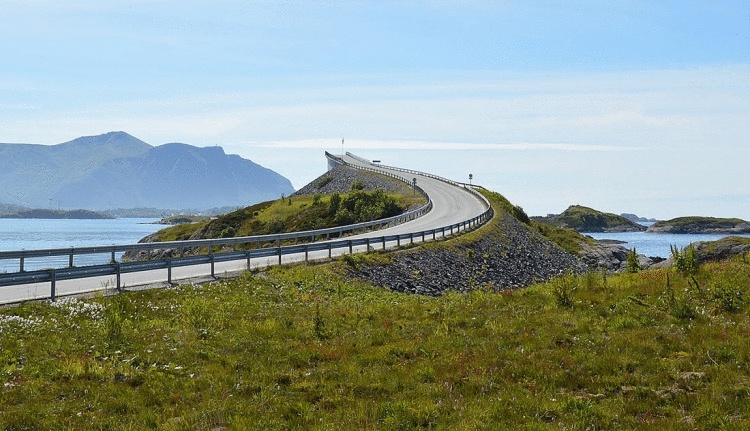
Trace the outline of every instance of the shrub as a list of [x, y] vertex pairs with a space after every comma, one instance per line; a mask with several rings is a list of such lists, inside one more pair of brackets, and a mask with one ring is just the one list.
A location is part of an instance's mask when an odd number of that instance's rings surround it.
[[328, 184], [332, 181], [333, 181], [333, 177], [329, 176], [325, 176], [318, 180], [317, 185], [318, 188], [322, 188]]
[[568, 273], [552, 280], [553, 294], [559, 307], [572, 308], [573, 306], [573, 295], [577, 287], [577, 281], [575, 275]]
[[521, 206], [517, 205], [513, 207], [511, 212], [514, 217], [521, 222], [527, 225], [531, 225], [531, 220], [527, 214]]
[[338, 212], [341, 202], [341, 197], [339, 193], [335, 192], [331, 195], [329, 203], [329, 213], [330, 215], [334, 215]]
[[670, 247], [674, 268], [679, 272], [685, 274], [691, 274], [696, 272], [698, 268], [697, 255], [696, 257], [695, 249], [691, 244], [681, 250], [672, 244]]
[[365, 184], [359, 179], [355, 179], [352, 183], [350, 187], [350, 188], [352, 191], [363, 190], [365, 189]]
[[629, 273], [638, 273], [641, 269], [636, 250], [634, 247], [633, 249], [628, 252], [626, 260], [626, 271]]

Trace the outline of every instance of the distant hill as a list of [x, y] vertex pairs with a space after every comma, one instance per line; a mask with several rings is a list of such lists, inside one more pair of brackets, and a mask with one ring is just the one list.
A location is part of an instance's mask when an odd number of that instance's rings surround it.
[[579, 232], [633, 232], [646, 231], [645, 227], [619, 215], [601, 212], [584, 206], [576, 205], [572, 205], [561, 214], [555, 216], [541, 217], [534, 217], [533, 220], [543, 223], [562, 228], [568, 228], [573, 229]]
[[186, 208], [205, 209], [228, 206], [232, 207], [245, 206], [295, 192], [289, 180], [275, 172], [236, 155], [226, 155], [221, 147], [201, 148], [179, 143], [172, 143], [154, 147], [124, 132], [113, 132], [102, 135], [78, 138], [72, 141], [52, 146], [21, 144], [0, 144], [0, 202], [24, 207], [43, 208], [55, 207], [100, 210], [141, 207], [162, 208]]
[[73, 210], [69, 211], [61, 210], [38, 209], [20, 211], [12, 214], [0, 215], [0, 218], [12, 218], [35, 219], [108, 219], [113, 217], [108, 215], [86, 210]]
[[750, 222], [736, 218], [724, 218], [702, 217], [695, 216], [693, 217], [681, 217], [664, 221], [660, 221], [648, 228], [648, 232], [653, 233], [692, 234], [745, 234], [750, 233]]
[[635, 214], [629, 213], [622, 213], [621, 216], [631, 221], [638, 223], [653, 223], [657, 221], [655, 218], [651, 218], [641, 217]]
[[0, 203], [0, 216], [8, 214], [11, 214], [23, 211], [31, 209], [23, 206], [7, 204]]

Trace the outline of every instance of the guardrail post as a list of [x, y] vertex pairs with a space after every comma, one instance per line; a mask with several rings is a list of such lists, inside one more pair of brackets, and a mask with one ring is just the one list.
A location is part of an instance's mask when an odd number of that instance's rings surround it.
[[367, 252], [371, 251], [370, 250], [370, 238], [368, 237], [366, 238], [366, 242]]
[[118, 292], [121, 292], [121, 272], [120, 263], [115, 262], [116, 276], [116, 288]]
[[401, 241], [400, 235], [397, 235], [397, 247], [400, 247], [401, 246], [401, 242], [400, 239]]
[[69, 259], [69, 268], [73, 268], [74, 252], [72, 247], [70, 252]]
[[278, 265], [281, 265], [282, 263], [282, 250], [280, 246], [277, 248], [278, 254]]
[[309, 246], [306, 245], [305, 248], [305, 262], [308, 262], [308, 256], [309, 250]]
[[251, 254], [249, 249], [246, 253], [246, 260], [247, 270], [250, 271], [251, 267]]
[[410, 244], [413, 244], [414, 242], [414, 234], [412, 233], [408, 234], [410, 235]]
[[382, 249], [385, 250], [386, 248], [386, 243], [385, 236], [383, 236], [381, 237], [382, 241]]
[[22, 255], [19, 260], [20, 267], [19, 272], [24, 272], [24, 258]]
[[50, 298], [52, 302], [56, 301], [56, 271], [53, 267], [53, 269], [51, 269], [51, 287]]
[[349, 240], [348, 243], [349, 250], [349, 254], [353, 254], [353, 245], [351, 240]]
[[328, 258], [330, 259], [332, 256], [332, 246], [330, 242], [328, 245]]
[[111, 253], [111, 261], [112, 263], [116, 262], [115, 253], [114, 248]]
[[215, 278], [215, 266], [214, 255], [212, 254], [208, 256], [210, 256], [210, 261], [211, 277], [214, 278]]
[[167, 280], [168, 284], [172, 285], [172, 260], [171, 258], [167, 260]]

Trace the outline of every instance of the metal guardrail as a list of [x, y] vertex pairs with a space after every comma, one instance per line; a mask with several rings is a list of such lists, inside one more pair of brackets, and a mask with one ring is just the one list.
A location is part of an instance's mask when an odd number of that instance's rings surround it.
[[[402, 246], [401, 241], [408, 240], [412, 243], [420, 236], [423, 243], [430, 235], [434, 241], [439, 233], [443, 238], [481, 226], [495, 215], [489, 202], [478, 192], [461, 184], [436, 176], [404, 169], [387, 167], [400, 171], [426, 176], [457, 185], [462, 185], [486, 203], [487, 208], [482, 214], [465, 221], [437, 228], [404, 234], [348, 240], [317, 242], [282, 246], [281, 240], [312, 238], [337, 234], [412, 220], [430, 211], [433, 203], [422, 188], [414, 187], [428, 199], [428, 203], [413, 211], [391, 218], [341, 227], [283, 234], [204, 240], [197, 240], [106, 246], [0, 252], [0, 259], [20, 259], [20, 272], [0, 274], [0, 287], [38, 283], [50, 283], [50, 299], [56, 300], [56, 281], [105, 276], [116, 276], [116, 287], [119, 291], [122, 285], [120, 278], [122, 274], [144, 271], [167, 269], [167, 283], [172, 283], [172, 268], [203, 264], [211, 264], [211, 277], [215, 276], [214, 263], [246, 259], [248, 270], [252, 258], [277, 257], [280, 265], [283, 256], [304, 253], [304, 260], [308, 261], [310, 252], [327, 250], [329, 259], [335, 250], [345, 248], [351, 253], [354, 247], [366, 245], [368, 250], [375, 244], [381, 244], [384, 250], [387, 243], [396, 242], [396, 246]], [[170, 249], [181, 249], [180, 257], [144, 261], [120, 262], [115, 261], [115, 253], [144, 250], [150, 252]], [[69, 265], [65, 268], [53, 268], [30, 271], [23, 271], [24, 258], [68, 255]], [[74, 255], [96, 254], [111, 253], [111, 263], [78, 267], [74, 266]], [[236, 250], [236, 245], [275, 242], [275, 247], [253, 249], [240, 251]], [[207, 255], [183, 256], [182, 250], [196, 247], [208, 247]], [[393, 177], [410, 184], [409, 180], [378, 169], [352, 165], [358, 169], [362, 169]], [[232, 252], [212, 253], [213, 247], [233, 246]], [[326, 157], [332, 158], [343, 164], [348, 164], [342, 159], [326, 153]], [[362, 159], [346, 153], [358, 160]]]
[[[359, 169], [369, 170], [375, 172], [382, 172], [376, 168], [379, 167], [384, 167], [388, 169], [427, 177], [441, 181], [455, 186], [462, 187], [485, 203], [486, 208], [491, 208], [490, 202], [480, 193], [476, 191], [473, 187], [479, 187], [485, 189], [480, 186], [474, 186], [470, 184], [455, 181], [432, 174], [408, 169], [373, 163], [367, 159], [358, 156], [346, 151], [346, 155], [372, 167], [373, 168], [367, 168], [360, 166], [354, 166]], [[347, 164], [342, 158], [336, 158], [343, 164]], [[325, 154], [329, 157], [329, 152]], [[332, 157], [336, 156], [330, 155]]]

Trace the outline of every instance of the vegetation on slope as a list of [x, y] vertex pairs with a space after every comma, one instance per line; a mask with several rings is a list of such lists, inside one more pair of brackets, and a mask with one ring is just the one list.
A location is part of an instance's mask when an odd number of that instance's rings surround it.
[[236, 280], [82, 300], [30, 303], [0, 310], [0, 429], [228, 429], [437, 429], [441, 430], [506, 429], [747, 429], [750, 425], [750, 317], [747, 304], [750, 270], [747, 259], [705, 265], [691, 275], [665, 269], [603, 278], [599, 275], [565, 276], [524, 290], [495, 293], [480, 290], [434, 298], [392, 293], [342, 278], [336, 265], [273, 268], [262, 277], [249, 275]]
[[156, 241], [170, 241], [192, 239], [217, 238], [269, 234], [327, 228], [380, 219], [400, 214], [410, 207], [425, 200], [420, 196], [390, 195], [378, 189], [373, 191], [353, 190], [345, 194], [333, 193], [329, 195], [312, 195], [297, 196], [261, 203], [232, 212], [207, 222], [180, 225], [160, 230], [151, 237]]
[[579, 232], [627, 231], [646, 231], [645, 227], [619, 215], [601, 212], [587, 207], [577, 205], [573, 205], [559, 215], [552, 217], [535, 217], [535, 221], [557, 227], [574, 229]]

